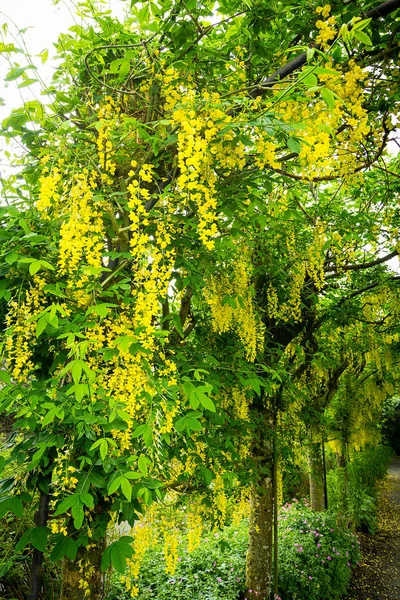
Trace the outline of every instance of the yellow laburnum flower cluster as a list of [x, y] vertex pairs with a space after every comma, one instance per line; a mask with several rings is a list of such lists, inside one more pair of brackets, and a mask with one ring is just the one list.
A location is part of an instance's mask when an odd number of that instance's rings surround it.
[[165, 570], [167, 574], [174, 575], [177, 565], [179, 556], [178, 553], [179, 541], [178, 532], [176, 528], [171, 528], [171, 524], [168, 520], [163, 522], [164, 532], [164, 552], [165, 564]]
[[321, 289], [324, 283], [325, 277], [324, 265], [325, 257], [324, 246], [326, 239], [324, 228], [321, 223], [317, 223], [314, 228], [314, 239], [310, 246], [307, 248], [306, 265], [307, 273], [314, 283], [317, 290]]
[[[85, 558], [77, 561], [79, 567], [79, 571], [80, 577], [78, 584], [78, 588], [82, 590], [85, 597], [89, 596], [91, 595], [90, 584], [90, 580], [93, 576], [95, 571], [95, 566], [91, 562], [89, 558]], [[90, 543], [85, 549], [89, 550], [91, 546], [90, 547]]]
[[222, 333], [231, 330], [236, 331], [244, 347], [247, 360], [254, 361], [260, 339], [258, 332], [260, 325], [257, 319], [253, 304], [253, 297], [249, 271], [249, 258], [246, 251], [236, 259], [234, 266], [234, 275], [231, 282], [229, 277], [224, 275], [212, 277], [205, 292], [205, 298], [211, 310], [212, 327], [215, 332]]
[[[170, 433], [173, 429], [173, 423], [174, 417], [178, 414], [181, 404], [179, 396], [174, 399], [169, 397], [168, 399], [164, 397], [161, 401], [160, 405], [162, 410], [162, 418], [158, 428], [159, 434]], [[177, 365], [171, 360], [167, 358], [163, 352], [159, 351], [158, 354], [161, 360], [161, 364], [157, 374], [160, 379], [163, 378], [166, 382], [167, 387], [177, 385], [176, 373], [177, 371]]]
[[142, 350], [138, 348], [134, 353], [130, 352], [129, 347], [122, 343], [124, 338], [139, 343], [132, 320], [132, 314], [123, 314], [112, 322], [108, 321], [105, 325], [108, 326], [107, 337], [109, 347], [118, 349], [119, 353], [108, 362], [108, 369], [103, 370], [104, 375], [102, 383], [107, 393], [117, 405], [120, 404], [129, 416], [127, 430], [112, 430], [113, 437], [118, 440], [118, 448], [121, 452], [131, 447], [131, 436], [134, 423], [140, 417], [142, 407], [147, 403], [149, 398], [154, 398], [156, 391], [153, 378], [149, 374], [149, 365], [154, 349], [154, 338], [144, 331], [140, 334]]
[[116, 163], [111, 159], [115, 155], [115, 151], [113, 148], [113, 144], [110, 133], [115, 126], [117, 121], [120, 109], [113, 99], [109, 96], [105, 98], [105, 103], [100, 106], [97, 115], [99, 119], [99, 124], [98, 133], [96, 141], [97, 145], [100, 168], [103, 171], [102, 176], [102, 181], [112, 184], [112, 178], [108, 175], [114, 175], [116, 168]]
[[80, 173], [75, 174], [70, 186], [66, 211], [68, 216], [61, 226], [60, 231], [59, 256], [59, 271], [60, 275], [68, 274], [68, 289], [79, 305], [85, 305], [88, 300], [85, 288], [91, 277], [90, 269], [85, 271], [85, 266], [100, 269], [102, 265], [101, 258], [104, 252], [104, 240], [105, 236], [101, 210], [95, 203], [93, 196], [96, 187], [95, 176], [89, 174], [86, 168]]
[[54, 489], [53, 496], [56, 497], [65, 492], [73, 492], [78, 482], [76, 475], [75, 477], [76, 468], [68, 464], [70, 460], [70, 449], [63, 447], [58, 453], [54, 461], [55, 466], [53, 472], [52, 481], [52, 485]]
[[278, 147], [276, 143], [272, 141], [269, 135], [265, 131], [256, 129], [257, 138], [256, 136], [255, 146], [257, 153], [254, 159], [254, 164], [262, 170], [266, 165], [274, 169], [280, 168], [282, 164], [277, 161], [276, 154]]
[[127, 559], [127, 563], [128, 571], [127, 575], [123, 575], [120, 580], [125, 586], [132, 599], [139, 595], [139, 586], [132, 580], [137, 580], [139, 576], [140, 570], [145, 554], [155, 543], [154, 532], [152, 522], [143, 518], [138, 522], [136, 523], [132, 533], [134, 539], [132, 546], [134, 553], [132, 557]]
[[210, 117], [207, 121], [204, 115], [199, 115], [197, 109], [195, 91], [186, 93], [181, 102], [181, 108], [174, 110], [172, 115], [173, 123], [178, 126], [178, 155], [177, 159], [180, 172], [177, 182], [177, 187], [181, 197], [188, 204], [192, 203], [196, 204], [199, 219], [198, 226], [200, 240], [208, 250], [212, 250], [215, 243], [213, 239], [217, 233], [216, 218], [217, 197], [216, 186], [217, 177], [213, 167], [214, 160], [210, 151], [210, 143], [217, 135], [219, 128]]
[[[149, 416], [147, 408], [152, 402], [156, 403], [161, 397], [160, 408], [155, 419], [156, 433], [166, 433], [172, 430], [174, 417], [179, 409], [179, 399], [166, 398], [163, 390], [167, 391], [170, 386], [176, 385], [176, 365], [171, 357], [166, 357], [159, 346], [155, 332], [155, 326], [149, 321], [147, 311], [143, 320], [135, 305], [120, 310], [120, 314], [112, 319], [105, 319], [91, 328], [87, 334], [87, 338], [90, 342], [90, 350], [95, 351], [105, 347], [117, 350], [118, 354], [111, 356], [105, 365], [101, 353], [87, 354], [85, 359], [88, 366], [98, 374], [92, 385], [92, 401], [99, 386], [110, 399], [111, 408], [121, 409], [125, 412], [126, 429], [112, 429], [111, 434], [118, 443], [113, 451], [118, 454], [131, 447], [133, 427], [142, 422], [146, 422]], [[157, 355], [157, 369], [152, 371], [152, 365]]]
[[[160, 83], [164, 100], [164, 108], [172, 123], [177, 128], [178, 140], [177, 165], [180, 171], [177, 179], [176, 192], [184, 206], [196, 207], [199, 222], [198, 227], [200, 239], [207, 249], [212, 250], [215, 243], [214, 239], [217, 232], [217, 186], [218, 180], [217, 169], [226, 174], [235, 169], [241, 169], [245, 166], [248, 149], [244, 143], [235, 139], [238, 135], [233, 126], [234, 118], [226, 110], [218, 93], [198, 92], [190, 87], [190, 82], [180, 82], [177, 72], [172, 68], [168, 68], [164, 76], [160, 76]], [[255, 162], [261, 169], [266, 165], [273, 167], [280, 166], [275, 157], [277, 146], [265, 132], [264, 128], [252, 127], [249, 133], [256, 149]], [[233, 73], [240, 73], [243, 65], [239, 58], [235, 65]]]
[[239, 499], [237, 503], [235, 504], [232, 516], [232, 523], [237, 527], [244, 519], [249, 517], [250, 511], [250, 503], [249, 499], [250, 493], [250, 488], [243, 488], [240, 493]]
[[34, 346], [36, 346], [36, 317], [42, 312], [45, 306], [45, 296], [42, 290], [46, 283], [44, 279], [37, 275], [33, 279], [33, 283], [26, 293], [24, 300], [20, 303], [14, 300], [10, 304], [10, 308], [5, 320], [7, 329], [5, 343], [5, 353], [8, 369], [15, 381], [20, 382], [26, 381], [28, 377], [32, 376], [35, 366], [32, 360], [32, 354]]
[[234, 417], [245, 421], [249, 421], [249, 408], [250, 400], [247, 398], [245, 388], [235, 385], [231, 388], [226, 390], [220, 390], [221, 406], [224, 410], [229, 411]]
[[198, 511], [198, 506], [196, 510], [191, 509], [189, 513], [187, 518], [188, 536], [188, 544], [187, 548], [189, 553], [190, 553], [197, 549], [201, 544], [201, 537], [203, 529], [203, 522], [201, 514]]
[[[60, 198], [60, 194], [58, 190], [60, 179], [61, 181], [61, 175], [60, 170], [55, 166], [48, 175], [45, 168], [39, 180], [39, 197], [36, 206], [40, 212], [45, 213], [56, 204], [57, 205]], [[49, 216], [44, 215], [46, 219]]]
[[334, 27], [336, 23], [336, 18], [333, 16], [329, 17], [329, 15], [332, 7], [328, 4], [322, 7], [317, 7], [316, 12], [326, 19], [326, 21], [319, 20], [315, 23], [319, 31], [316, 41], [319, 44], [325, 49], [329, 48], [329, 42], [333, 40], [337, 33], [336, 29]]
[[222, 477], [220, 473], [217, 473], [213, 483], [214, 484], [212, 500], [215, 510], [215, 522], [217, 527], [221, 528], [225, 525], [227, 514], [228, 504], [228, 500], [225, 491], [224, 482]]
[[328, 4], [327, 4], [323, 6], [318, 6], [316, 9], [316, 13], [320, 15], [325, 18], [328, 17], [331, 11], [331, 6]]
[[329, 108], [317, 91], [308, 91], [309, 102], [284, 101], [279, 104], [279, 109], [282, 119], [286, 122], [301, 122], [305, 124], [303, 128], [295, 133], [298, 140], [303, 141], [299, 157], [299, 162], [304, 174], [303, 178], [311, 181], [318, 177], [341, 176], [348, 179], [360, 165], [360, 144], [371, 131], [371, 127], [368, 121], [368, 111], [363, 107], [364, 97], [364, 81], [368, 77], [368, 73], [350, 60], [344, 73], [334, 70], [330, 61], [326, 64], [323, 72], [317, 74], [318, 83], [324, 86], [332, 96], [334, 105]]

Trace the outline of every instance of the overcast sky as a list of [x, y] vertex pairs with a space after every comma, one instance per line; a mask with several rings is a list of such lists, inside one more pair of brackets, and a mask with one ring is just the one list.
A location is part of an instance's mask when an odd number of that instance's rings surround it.
[[[51, 0], [0, 0], [0, 26], [7, 22], [9, 31], [6, 38], [7, 43], [13, 42], [17, 47], [23, 47], [23, 41], [32, 57], [32, 63], [39, 68], [41, 78], [48, 82], [51, 78], [55, 62], [51, 60], [55, 53], [55, 49], [53, 45], [61, 32], [66, 32], [71, 25], [82, 22], [75, 14], [73, 0], [62, 0], [55, 6]], [[20, 106], [25, 101], [40, 95], [41, 87], [38, 83], [18, 90], [17, 86], [21, 79], [6, 84], [3, 80], [10, 68], [4, 54], [0, 54], [0, 96], [5, 102], [5, 106], [0, 106], [0, 122], [9, 115], [12, 109]], [[115, 15], [122, 17], [125, 8], [129, 4], [124, 0], [109, 0], [105, 8], [109, 7]], [[28, 63], [23, 55], [13, 54], [13, 61], [19, 62], [20, 66], [24, 66]], [[46, 64], [42, 65], [41, 60], [37, 55], [47, 49], [49, 53], [49, 59]], [[3, 145], [0, 140], [0, 166], [4, 174], [4, 156], [1, 151]], [[35, 74], [31, 70], [30, 77], [35, 78]], [[26, 29], [21, 35], [18, 30]]]

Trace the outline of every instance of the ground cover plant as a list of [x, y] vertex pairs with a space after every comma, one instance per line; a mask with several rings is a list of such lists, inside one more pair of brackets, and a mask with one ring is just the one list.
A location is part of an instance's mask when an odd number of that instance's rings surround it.
[[[279, 546], [280, 562], [279, 595], [286, 600], [322, 600], [328, 598], [337, 599], [345, 592], [351, 579], [351, 572], [360, 557], [356, 536], [337, 527], [335, 515], [331, 513], [315, 513], [304, 503], [296, 500], [281, 509], [279, 519]], [[140, 600], [169, 600], [235, 600], [246, 597], [248, 591], [245, 585], [245, 569], [248, 533], [248, 519], [219, 531], [210, 531], [204, 536], [198, 548], [190, 554], [184, 545], [179, 548], [177, 566], [173, 575], [166, 573], [163, 546], [156, 546], [144, 559], [138, 580]], [[107, 598], [111, 600], [130, 597], [129, 591], [114, 578], [113, 586]]]

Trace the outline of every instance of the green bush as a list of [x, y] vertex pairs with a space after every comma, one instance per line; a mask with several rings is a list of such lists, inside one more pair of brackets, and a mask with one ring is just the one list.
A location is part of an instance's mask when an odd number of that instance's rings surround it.
[[377, 527], [376, 504], [376, 483], [385, 476], [388, 466], [393, 454], [391, 448], [384, 446], [369, 446], [361, 451], [353, 453], [347, 468], [336, 468], [329, 472], [327, 478], [329, 507], [341, 517], [342, 522], [346, 521], [357, 530], [373, 534]]
[[332, 512], [315, 513], [307, 505], [297, 502], [283, 508], [280, 515], [279, 576], [279, 590], [283, 600], [335, 600], [346, 592], [351, 576], [351, 569], [358, 561], [360, 557], [357, 539], [353, 534], [338, 529], [335, 516]]
[[[162, 549], [157, 548], [148, 552], [141, 569], [139, 580], [139, 600], [236, 600], [239, 592], [244, 589], [244, 568], [248, 529], [247, 524], [243, 523], [238, 527], [228, 526], [221, 532], [210, 533], [203, 539], [202, 545], [189, 555], [186, 548], [182, 549], [176, 572], [173, 577], [165, 573], [165, 562]], [[128, 597], [119, 583], [115, 582], [107, 600], [121, 600]]]
[[[279, 583], [282, 600], [334, 600], [345, 592], [351, 576], [351, 568], [359, 559], [358, 543], [352, 534], [339, 530], [331, 513], [316, 513], [298, 501], [281, 509], [280, 520], [279, 562], [280, 568]], [[245, 597], [245, 559], [247, 546], [248, 524], [244, 521], [239, 527], [229, 526], [221, 532], [209, 534], [196, 551], [189, 555], [185, 549], [181, 550], [177, 571], [173, 577], [165, 574], [165, 562], [161, 547], [148, 552], [141, 569], [139, 581], [139, 600], [234, 600]], [[116, 579], [107, 600], [123, 600], [130, 596]]]

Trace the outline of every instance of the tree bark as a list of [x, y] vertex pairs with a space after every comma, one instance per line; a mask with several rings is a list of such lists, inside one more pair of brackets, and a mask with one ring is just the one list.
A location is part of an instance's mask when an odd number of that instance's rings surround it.
[[102, 555], [106, 547], [106, 538], [103, 537], [96, 541], [91, 540], [88, 547], [80, 547], [76, 558], [73, 562], [66, 558], [64, 559], [62, 573], [62, 590], [60, 596], [60, 600], [103, 600], [104, 596], [104, 575], [101, 571], [101, 563]]
[[349, 513], [349, 483], [348, 460], [348, 449], [347, 442], [342, 442], [342, 453], [337, 455], [337, 459], [338, 469], [340, 473], [339, 502], [339, 516], [338, 521], [342, 527], [354, 530], [354, 523]]
[[[27, 600], [37, 600], [39, 596], [41, 579], [41, 575], [43, 559], [43, 553], [34, 547], [32, 562], [30, 578], [29, 591]], [[35, 516], [35, 522], [37, 526], [46, 526], [49, 513], [49, 503], [50, 495], [42, 491], [40, 493], [38, 510]]]
[[314, 511], [321, 512], [325, 510], [326, 503], [325, 498], [324, 469], [321, 444], [313, 442], [309, 444], [308, 451], [309, 480], [310, 484], [310, 494], [311, 506]]
[[273, 530], [273, 492], [272, 479], [269, 477], [264, 477], [258, 485], [253, 485], [250, 502], [251, 509], [250, 516], [249, 541], [246, 564], [246, 598], [249, 600], [269, 600], [271, 587], [272, 560], [273, 554], [272, 534]]

